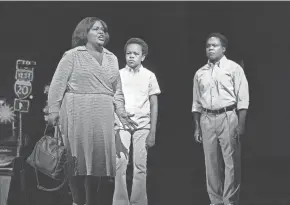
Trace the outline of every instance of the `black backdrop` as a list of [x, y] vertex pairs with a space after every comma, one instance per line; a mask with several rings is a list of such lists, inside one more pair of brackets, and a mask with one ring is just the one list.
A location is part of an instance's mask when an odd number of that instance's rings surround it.
[[47, 98], [43, 93], [44, 85], [50, 82], [55, 69], [64, 51], [70, 48], [72, 33], [77, 23], [83, 18], [89, 16], [98, 16], [108, 24], [111, 39], [107, 47], [118, 57], [120, 66], [125, 66], [123, 47], [126, 41], [131, 37], [140, 37], [145, 39], [149, 45], [149, 55], [143, 64], [156, 73], [162, 92], [159, 98], [159, 120], [156, 152], [164, 164], [174, 166], [191, 166], [195, 160], [203, 156], [201, 147], [193, 142], [193, 131], [191, 110], [192, 96], [192, 80], [195, 72], [206, 62], [204, 45], [206, 36], [211, 32], [218, 31], [226, 35], [229, 40], [228, 58], [238, 61], [243, 60], [245, 64], [245, 72], [249, 82], [250, 90], [250, 105], [247, 124], [247, 133], [243, 141], [243, 152], [245, 157], [290, 157], [289, 118], [289, 100], [287, 87], [290, 87], [289, 74], [289, 46], [290, 26], [289, 22], [290, 12], [290, 3], [285, 2], [148, 2], [0, 2], [0, 63], [1, 67], [0, 86], [0, 95], [9, 99], [11, 103], [14, 96], [13, 89], [15, 66], [15, 61], [20, 58], [38, 61], [33, 86], [33, 97], [30, 113], [24, 115], [24, 132], [28, 134], [34, 143], [41, 136], [44, 126], [42, 109]]

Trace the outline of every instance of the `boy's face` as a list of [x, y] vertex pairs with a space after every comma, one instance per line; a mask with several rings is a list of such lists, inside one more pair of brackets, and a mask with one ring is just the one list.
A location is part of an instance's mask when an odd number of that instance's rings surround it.
[[138, 44], [129, 44], [126, 49], [126, 62], [129, 67], [133, 69], [138, 68], [140, 67], [142, 62], [145, 58], [145, 57], [142, 53], [142, 46]]

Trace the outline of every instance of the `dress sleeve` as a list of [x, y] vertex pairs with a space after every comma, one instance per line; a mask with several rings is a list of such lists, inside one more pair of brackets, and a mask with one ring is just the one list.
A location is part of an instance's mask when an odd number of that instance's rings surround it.
[[73, 61], [73, 53], [71, 52], [66, 52], [63, 56], [58, 65], [54, 74], [49, 88], [48, 95], [48, 112], [50, 113], [55, 112], [59, 112], [61, 104], [65, 91], [67, 87], [67, 83], [72, 72], [74, 64]]
[[125, 107], [125, 101], [123, 92], [122, 88], [122, 84], [119, 70], [119, 66], [117, 57], [116, 56], [115, 65], [116, 67], [118, 72], [117, 73], [117, 77], [114, 83], [113, 82], [114, 98], [114, 103], [115, 111], [117, 115], [121, 116], [125, 114], [126, 114]]

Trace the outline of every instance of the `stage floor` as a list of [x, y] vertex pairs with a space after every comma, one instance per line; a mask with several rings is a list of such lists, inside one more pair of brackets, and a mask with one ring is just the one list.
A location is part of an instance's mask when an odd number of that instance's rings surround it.
[[[241, 188], [240, 205], [290, 205], [290, 166], [289, 159], [265, 159], [256, 161], [248, 162], [243, 162], [242, 184]], [[152, 204], [167, 205], [175, 205], [179, 204], [188, 205], [209, 205], [210, 203], [206, 192], [205, 177], [203, 166], [198, 168], [164, 168], [156, 169], [155, 173], [156, 183], [159, 187], [158, 194], [153, 194], [158, 196]]]
[[[159, 164], [151, 165], [148, 178], [148, 193], [149, 205], [209, 205], [208, 197], [206, 192], [204, 168], [202, 160], [200, 160], [195, 167], [189, 167], [181, 166], [177, 167]], [[290, 205], [290, 175], [290, 158], [263, 158], [265, 159], [247, 160], [243, 161], [241, 196], [240, 205]], [[27, 199], [25, 203], [22, 202], [16, 203], [17, 199], [13, 201], [13, 205], [71, 205], [71, 200], [66, 190], [59, 192], [49, 193], [36, 190], [34, 173], [29, 168], [26, 173], [27, 177]], [[42, 183], [48, 184], [47, 180]]]

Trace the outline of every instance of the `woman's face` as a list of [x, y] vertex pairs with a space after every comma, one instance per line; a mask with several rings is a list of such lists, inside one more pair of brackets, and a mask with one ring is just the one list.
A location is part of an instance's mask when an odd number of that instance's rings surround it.
[[104, 33], [104, 28], [101, 22], [100, 21], [96, 21], [92, 27], [89, 31], [87, 35], [87, 43], [96, 46], [103, 46], [105, 42], [106, 38], [105, 31]]

